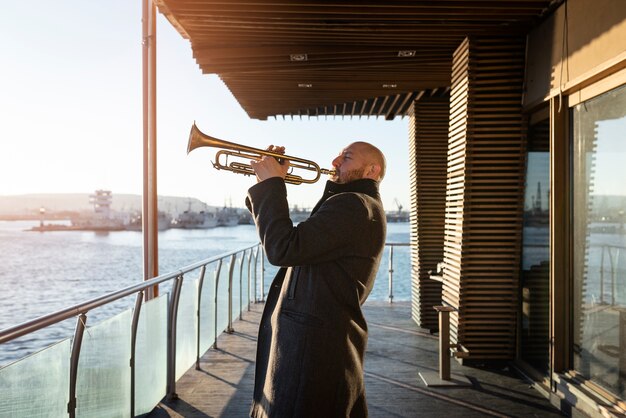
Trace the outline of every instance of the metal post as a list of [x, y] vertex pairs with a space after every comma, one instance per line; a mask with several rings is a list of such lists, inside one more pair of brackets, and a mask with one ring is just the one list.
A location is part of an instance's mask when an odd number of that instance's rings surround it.
[[439, 314], [439, 375], [440, 379], [447, 381], [451, 379], [450, 372], [450, 320], [449, 316], [450, 312], [454, 310], [453, 308], [445, 306], [435, 306], [435, 310], [437, 310]]
[[131, 356], [130, 360], [131, 376], [131, 392], [130, 394], [131, 398], [130, 409], [131, 417], [135, 417], [135, 372], [136, 344], [138, 325], [142, 304], [145, 292], [141, 291], [137, 293], [133, 314], [131, 328]]
[[177, 331], [176, 326], [178, 307], [181, 290], [183, 282], [183, 276], [179, 275], [175, 281], [172, 293], [172, 298], [170, 303], [167, 338], [168, 339], [167, 352], [167, 386], [166, 399], [171, 400], [177, 399], [178, 397], [175, 391], [176, 379], [176, 335]]
[[[451, 373], [450, 362], [451, 353], [450, 336], [450, 312], [457, 310], [449, 306], [433, 306], [438, 313], [439, 321], [439, 374], [430, 371], [420, 372], [419, 374], [424, 383], [428, 386], [437, 387], [447, 387], [470, 386], [472, 385], [471, 381], [465, 376], [457, 374], [453, 377]], [[467, 358], [470, 352], [459, 344], [461, 351], [455, 350], [455, 357]]]
[[601, 253], [600, 274], [600, 304], [604, 305], [604, 262], [605, 250], [606, 246], [602, 246], [601, 249]]
[[[608, 249], [609, 257], [611, 268], [611, 306], [615, 306], [616, 281], [616, 265], [613, 253], [611, 250], [612, 247], [609, 246]], [[616, 251], [617, 253], [617, 248]]]
[[200, 359], [201, 355], [200, 350], [200, 344], [201, 322], [201, 306], [202, 298], [201, 298], [203, 286], [204, 276], [205, 278], [206, 265], [203, 265], [201, 268], [198, 286], [198, 299], [197, 322], [197, 347], [196, 366], [196, 370], [200, 370]]
[[394, 273], [393, 266], [393, 254], [394, 246], [390, 245], [389, 266], [389, 278], [388, 282], [389, 290], [389, 303], [393, 303], [393, 271]]
[[[157, 185], [156, 126], [156, 8], [152, 0], [143, 0], [142, 13], [142, 43], [143, 89], [143, 184], [142, 217], [143, 239], [143, 275], [145, 281], [158, 276], [158, 218]], [[146, 292], [146, 298], [149, 299], [158, 296], [158, 286], [154, 286], [154, 288]]]
[[[626, 354], [623, 349], [619, 351], [619, 388], [620, 392], [623, 392], [626, 386], [626, 382], [624, 378], [626, 375]], [[626, 341], [626, 309], [619, 308], [619, 341]]]
[[247, 308], [250, 313], [251, 309], [251, 303], [252, 301], [250, 296], [251, 294], [251, 279], [252, 271], [251, 273], [252, 262], [251, 264], [253, 254], [253, 250], [251, 248], [248, 258], [248, 264], [247, 285], [247, 299], [248, 303], [247, 304]]
[[233, 275], [234, 271], [235, 259], [234, 253], [231, 257], [229, 269], [228, 295], [228, 325], [226, 331], [229, 334], [234, 332], [232, 325], [233, 320], [232, 315], [232, 307], [233, 303], [232, 298], [233, 298], [232, 289]]
[[80, 314], [77, 320], [74, 336], [70, 361], [70, 379], [68, 411], [70, 418], [74, 418], [76, 415], [76, 408], [77, 404], [76, 395], [76, 390], [78, 365], [81, 347], [84, 331], [86, 327], [86, 322], [87, 318], [85, 314]]
[[217, 339], [218, 335], [217, 326], [218, 302], [219, 278], [221, 273], [222, 259], [220, 257], [216, 271], [215, 280], [215, 284], [214, 307], [214, 342], [213, 346], [216, 350], [217, 346]]
[[239, 290], [239, 318], [243, 320], [243, 286], [242, 288], [243, 282], [243, 267], [246, 256], [246, 250], [244, 250], [241, 256], [240, 266], [239, 279], [239, 285], [240, 283]]
[[260, 247], [257, 247], [254, 256], [254, 267], [253, 288], [253, 293], [254, 303], [258, 303], [257, 286], [257, 278], [258, 262], [258, 258], [260, 250]]
[[265, 259], [265, 255], [264, 251], [261, 246], [261, 302], [265, 302], [264, 285], [264, 279], [265, 265], [264, 261]]

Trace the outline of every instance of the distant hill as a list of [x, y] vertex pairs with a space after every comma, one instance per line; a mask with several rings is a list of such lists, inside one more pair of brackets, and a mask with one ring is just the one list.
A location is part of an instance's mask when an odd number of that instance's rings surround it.
[[[47, 212], [72, 212], [93, 211], [93, 206], [90, 202], [90, 193], [74, 193], [72, 194], [33, 194], [0, 196], [0, 216], [29, 215], [38, 214], [41, 207], [45, 208]], [[196, 211], [214, 209], [198, 199], [186, 197], [158, 196], [159, 209], [174, 215], [189, 209]], [[129, 212], [140, 211], [142, 206], [142, 199], [140, 195], [126, 194], [112, 194], [112, 209], [121, 212]]]

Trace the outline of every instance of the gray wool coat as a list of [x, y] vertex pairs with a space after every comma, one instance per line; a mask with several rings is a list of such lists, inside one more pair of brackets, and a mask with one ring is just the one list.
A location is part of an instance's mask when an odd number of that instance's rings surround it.
[[281, 178], [270, 178], [250, 188], [246, 202], [254, 218], [261, 241], [270, 263], [281, 266], [269, 290], [259, 329], [253, 400], [250, 417], [325, 417], [367, 417], [367, 411], [363, 374], [363, 365], [367, 339], [367, 326], [361, 307], [372, 289], [384, 245], [386, 233], [386, 218], [378, 191], [378, 183], [367, 178], [344, 184], [328, 182], [323, 196], [308, 219], [294, 226], [290, 218], [285, 184]]

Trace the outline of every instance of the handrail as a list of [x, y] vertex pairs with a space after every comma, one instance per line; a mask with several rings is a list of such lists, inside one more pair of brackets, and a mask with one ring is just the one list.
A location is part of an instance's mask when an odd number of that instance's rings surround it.
[[[177, 271], [159, 276], [144, 282], [121, 289], [90, 300], [0, 331], [0, 343], [4, 343], [30, 333], [73, 317], [78, 317], [70, 356], [69, 385], [69, 401], [67, 405], [67, 415], [71, 418], [76, 416], [77, 401], [76, 397], [78, 365], [81, 352], [82, 336], [86, 329], [87, 313], [91, 310], [136, 293], [135, 308], [132, 319], [130, 368], [131, 390], [130, 403], [129, 407], [131, 416], [135, 416], [135, 345], [138, 321], [143, 299], [144, 291], [151, 289], [156, 285], [169, 280], [174, 280], [168, 307], [167, 331], [166, 398], [170, 400], [177, 398], [176, 389], [176, 367], [177, 323], [178, 307], [185, 274], [200, 268], [201, 273], [198, 282], [203, 282], [207, 264], [217, 263], [217, 275], [215, 279], [215, 339], [214, 346], [216, 347], [218, 333], [217, 326], [217, 298], [219, 278], [219, 273], [223, 260], [230, 257], [230, 264], [228, 282], [228, 332], [233, 332], [232, 323], [232, 286], [235, 260], [240, 253], [243, 261], [249, 250], [250, 258], [254, 248], [260, 251], [260, 242], [253, 245], [202, 260], [184, 267]], [[200, 331], [200, 318], [198, 318], [198, 339]], [[244, 306], [240, 303], [239, 310], [241, 315]], [[250, 287], [250, 272], [248, 272], [248, 287]], [[198, 367], [200, 352], [197, 356], [196, 367]], [[200, 286], [198, 297], [200, 303], [201, 288]], [[243, 280], [240, 276], [240, 285]]]
[[394, 299], [393, 290], [393, 275], [394, 271], [393, 266], [393, 253], [394, 247], [399, 246], [410, 246], [410, 243], [385, 243], [385, 246], [388, 246], [390, 248], [389, 253], [388, 283], [388, 287], [389, 291], [388, 296], [389, 303], [393, 303], [393, 297]]
[[[186, 273], [200, 269], [197, 298], [198, 306], [197, 314], [196, 369], [200, 366], [200, 339], [201, 322], [200, 311], [202, 292], [207, 266], [213, 263], [217, 264], [214, 277], [215, 293], [213, 322], [215, 334], [212, 347], [217, 348], [218, 326], [218, 294], [220, 279], [220, 273], [224, 260], [229, 263], [227, 282], [228, 300], [228, 321], [225, 332], [233, 332], [233, 310], [238, 310], [239, 316], [243, 316], [244, 306], [243, 302], [245, 291], [249, 311], [251, 303], [257, 302], [257, 271], [261, 266], [260, 289], [261, 302], [265, 300], [264, 277], [264, 255], [260, 242], [227, 253], [205, 259], [186, 266], [176, 271], [161, 275], [151, 279], [95, 298], [14, 326], [0, 331], [0, 344], [11, 341], [22, 336], [74, 317], [76, 324], [70, 356], [69, 383], [69, 397], [67, 407], [67, 415], [71, 418], [76, 416], [77, 409], [76, 388], [83, 333], [87, 331], [87, 313], [91, 310], [131, 295], [135, 295], [134, 309], [132, 316], [130, 342], [130, 384], [131, 392], [129, 408], [131, 416], [135, 416], [135, 376], [136, 356], [135, 351], [139, 317], [145, 295], [156, 285], [169, 281], [173, 281], [170, 298], [167, 305], [166, 378], [165, 382], [166, 398], [170, 400], [176, 399], [177, 326], [178, 308]], [[410, 243], [385, 243], [390, 248], [389, 273], [389, 302], [393, 301], [393, 251], [395, 246], [410, 246]], [[233, 303], [235, 264], [241, 255], [238, 266], [239, 303], [236, 307]], [[243, 273], [245, 262], [248, 266], [246, 278]], [[247, 289], [242, 289], [245, 282]]]
[[600, 284], [600, 304], [604, 305], [606, 303], [604, 299], [605, 285], [605, 279], [604, 275], [605, 271], [605, 250], [608, 254], [610, 270], [611, 303], [609, 304], [614, 307], [616, 303], [615, 296], [617, 283], [616, 278], [617, 268], [615, 260], [621, 250], [626, 250], [626, 247], [612, 244], [598, 244], [591, 247], [601, 247], [600, 268], [599, 274]]
[[111, 302], [136, 293], [158, 284], [174, 279], [180, 276], [204, 266], [249, 249], [255, 248], [260, 245], [259, 243], [203, 260], [186, 266], [175, 272], [164, 274], [151, 279], [95, 298], [90, 300], [35, 319], [5, 329], [0, 332], [0, 344], [7, 342], [19, 337], [57, 323], [80, 315]]
[[[205, 259], [183, 267], [177, 271], [161, 275], [151, 279], [98, 297], [22, 323], [0, 331], [0, 344], [4, 343], [62, 321], [75, 317], [111, 302], [147, 289], [153, 286], [176, 278], [199, 268], [245, 251], [259, 247], [259, 243]], [[410, 246], [410, 243], [392, 243], [385, 243], [390, 249], [389, 281], [390, 285], [389, 298], [391, 303], [393, 299], [393, 269], [392, 260], [393, 248], [397, 246]], [[264, 301], [264, 280], [261, 276], [261, 301]], [[256, 303], [256, 277], [253, 283], [254, 300]], [[264, 263], [264, 257], [261, 257], [261, 271], [265, 270]], [[257, 254], [254, 255], [256, 264]]]

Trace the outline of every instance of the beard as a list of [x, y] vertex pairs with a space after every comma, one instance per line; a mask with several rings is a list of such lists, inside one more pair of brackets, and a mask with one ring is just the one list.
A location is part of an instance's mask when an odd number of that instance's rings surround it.
[[357, 180], [362, 179], [364, 175], [365, 171], [365, 167], [361, 167], [363, 168], [348, 171], [344, 173], [340, 171], [334, 178], [335, 183], [344, 184]]

